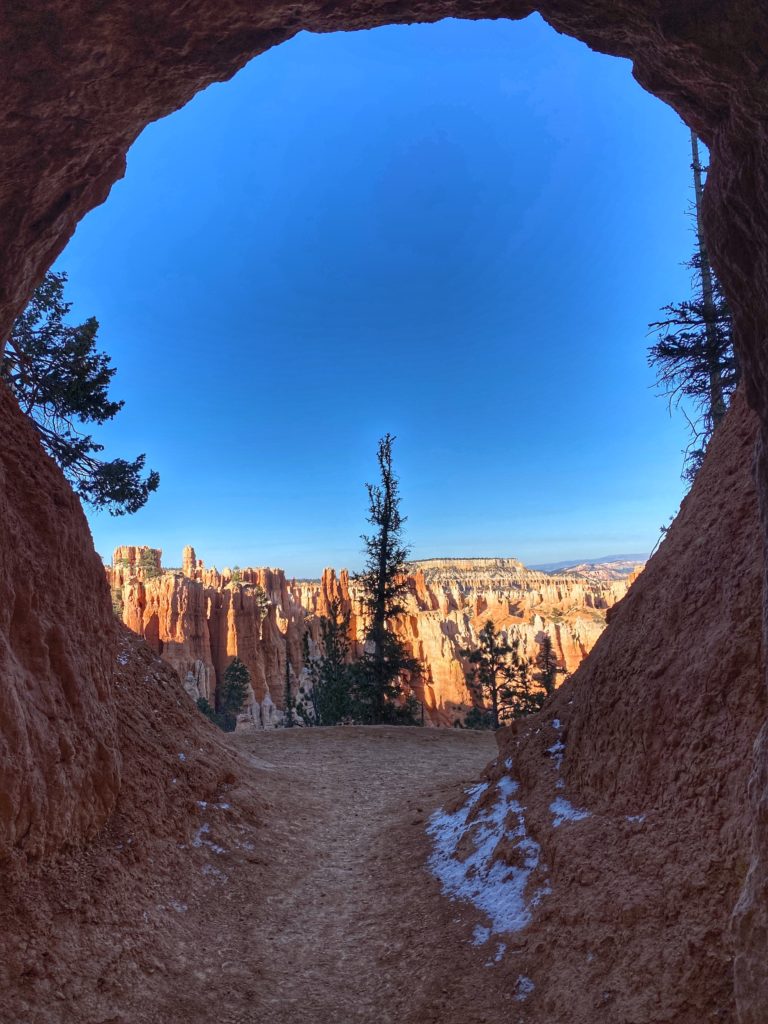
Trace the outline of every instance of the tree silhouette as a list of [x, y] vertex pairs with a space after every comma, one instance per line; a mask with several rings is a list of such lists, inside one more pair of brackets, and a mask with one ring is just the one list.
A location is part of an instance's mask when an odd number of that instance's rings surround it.
[[115, 372], [108, 355], [96, 349], [97, 321], [92, 317], [76, 327], [63, 322], [71, 309], [63, 294], [67, 274], [49, 272], [14, 325], [0, 362], [0, 375], [14, 394], [21, 409], [35, 424], [44, 448], [58, 464], [74, 489], [84, 501], [96, 508], [105, 508], [113, 515], [132, 513], [141, 508], [159, 484], [159, 476], [154, 470], [142, 477], [146, 457], [143, 453], [130, 462], [119, 458], [108, 461], [99, 457], [104, 447], [80, 428], [86, 423], [102, 424], [114, 418], [125, 403], [108, 399], [108, 389]]

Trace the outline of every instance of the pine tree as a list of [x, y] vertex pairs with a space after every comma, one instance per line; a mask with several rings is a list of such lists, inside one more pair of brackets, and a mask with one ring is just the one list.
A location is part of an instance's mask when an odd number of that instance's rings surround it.
[[479, 633], [477, 647], [464, 649], [459, 652], [470, 663], [466, 675], [468, 685], [477, 700], [490, 705], [486, 712], [481, 709], [468, 714], [470, 727], [482, 727], [487, 723], [492, 729], [497, 729], [504, 719], [521, 716], [539, 709], [544, 699], [544, 694], [535, 690], [531, 682], [528, 663], [519, 655], [519, 640], [508, 641], [501, 632], [496, 630], [492, 621], [488, 620]]
[[98, 322], [92, 317], [76, 327], [63, 322], [71, 309], [63, 294], [67, 274], [49, 272], [14, 325], [0, 360], [0, 375], [14, 394], [21, 409], [35, 424], [44, 448], [59, 465], [70, 483], [84, 501], [96, 508], [107, 508], [112, 515], [133, 513], [142, 507], [159, 484], [159, 476], [154, 470], [142, 477], [145, 461], [143, 453], [130, 462], [119, 458], [107, 461], [98, 456], [104, 449], [92, 436], [82, 431], [82, 425], [90, 423], [102, 424], [114, 418], [125, 403], [109, 400], [108, 389], [115, 372], [107, 355], [96, 348]]
[[286, 636], [286, 664], [284, 694], [284, 707], [285, 727], [290, 728], [294, 726], [293, 716], [294, 708], [294, 698], [292, 690], [291, 675], [291, 668], [287, 644], [287, 633]]
[[162, 575], [162, 570], [158, 565], [158, 559], [154, 550], [150, 548], [141, 548], [139, 554], [137, 568], [142, 570], [144, 579], [152, 579]]
[[304, 661], [309, 675], [309, 685], [305, 693], [312, 710], [311, 723], [324, 726], [337, 725], [351, 717], [351, 693], [354, 679], [353, 668], [350, 662], [349, 613], [343, 611], [339, 599], [334, 599], [330, 605], [328, 617], [321, 617], [319, 622], [321, 654], [313, 659], [310, 655], [308, 632], [304, 636]]
[[556, 688], [557, 675], [566, 672], [559, 664], [558, 659], [551, 636], [545, 632], [541, 632], [537, 638], [539, 649], [535, 659], [537, 670], [534, 677], [542, 686], [547, 696], [551, 696]]
[[250, 676], [246, 665], [236, 656], [225, 669], [222, 685], [217, 692], [217, 709], [219, 724], [224, 731], [234, 731], [237, 723], [237, 715], [241, 711], [250, 687]]
[[673, 406], [685, 399], [691, 400], [694, 411], [693, 419], [686, 414], [691, 432], [691, 440], [685, 454], [683, 478], [692, 482], [700, 466], [712, 432], [722, 419], [740, 377], [738, 361], [733, 347], [731, 314], [720, 284], [711, 265], [703, 230], [702, 211], [704, 169], [701, 164], [698, 139], [691, 131], [692, 166], [694, 185], [694, 201], [692, 210], [695, 226], [696, 248], [687, 266], [693, 273], [693, 295], [691, 299], [664, 307], [665, 318], [651, 324], [650, 329], [658, 334], [658, 340], [649, 350], [649, 365], [656, 369], [657, 385]]
[[405, 520], [400, 511], [399, 483], [392, 467], [392, 446], [395, 438], [388, 433], [379, 442], [377, 454], [380, 482], [366, 485], [369, 501], [368, 521], [374, 528], [372, 535], [362, 535], [366, 554], [365, 569], [354, 578], [361, 584], [368, 617], [365, 652], [355, 667], [355, 699], [359, 718], [370, 723], [414, 721], [415, 703], [411, 694], [406, 695], [403, 677], [417, 673], [420, 667], [393, 631], [393, 621], [406, 610], [403, 601], [408, 586], [406, 561], [409, 549], [401, 539]]

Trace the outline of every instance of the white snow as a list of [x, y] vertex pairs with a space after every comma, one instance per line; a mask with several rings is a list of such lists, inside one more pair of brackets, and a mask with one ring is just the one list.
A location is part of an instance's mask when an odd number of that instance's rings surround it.
[[515, 1001], [521, 1002], [526, 1000], [530, 994], [535, 990], [535, 984], [531, 979], [521, 974], [516, 981], [516, 993], [514, 997]]
[[590, 817], [591, 813], [588, 811], [575, 808], [568, 800], [563, 797], [557, 797], [550, 806], [550, 811], [553, 815], [553, 827], [559, 827], [564, 821], [578, 821]]
[[129, 653], [125, 651], [118, 654], [116, 661], [119, 665], [124, 666], [128, 664], [129, 660]]
[[210, 832], [210, 826], [205, 822], [195, 834], [192, 841], [193, 847], [198, 848], [205, 846], [218, 855], [228, 852], [223, 847], [219, 846], [206, 837]]
[[633, 823], [641, 823], [645, 821], [645, 815], [641, 814], [640, 815], [628, 816], [626, 818], [627, 821]]
[[186, 756], [183, 752], [179, 752], [178, 757], [181, 762], [187, 761], [186, 760]]
[[564, 743], [558, 739], [556, 743], [549, 747], [547, 751], [553, 758], [556, 768], [559, 772], [562, 766], [565, 747]]
[[[525, 895], [528, 880], [539, 863], [540, 847], [527, 833], [523, 807], [513, 796], [519, 787], [516, 781], [504, 775], [495, 785], [496, 803], [480, 814], [472, 813], [481, 796], [488, 790], [488, 783], [482, 783], [467, 790], [468, 800], [455, 812], [436, 811], [430, 818], [426, 831], [433, 837], [434, 845], [429, 860], [429, 867], [441, 883], [443, 892], [452, 898], [468, 901], [488, 917], [489, 927], [477, 926], [473, 940], [476, 945], [486, 943], [492, 934], [516, 931], [526, 926], [531, 918], [531, 907], [550, 890], [543, 886], [527, 902]], [[509, 838], [523, 855], [523, 866], [511, 866], [502, 860], [494, 861], [493, 857], [500, 840]], [[459, 845], [464, 836], [470, 836], [474, 849], [462, 861], [457, 854]]]

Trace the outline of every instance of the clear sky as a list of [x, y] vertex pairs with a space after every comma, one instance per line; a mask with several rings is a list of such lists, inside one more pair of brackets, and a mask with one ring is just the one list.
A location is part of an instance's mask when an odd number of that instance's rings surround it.
[[628, 62], [592, 53], [533, 17], [524, 22], [447, 22], [346, 34], [302, 35], [256, 59], [230, 82], [208, 88], [181, 111], [148, 127], [129, 153], [127, 175], [83, 222], [56, 267], [68, 271], [75, 314], [100, 319], [100, 342], [119, 367], [113, 391], [127, 406], [100, 434], [110, 456], [146, 453], [162, 484], [145, 509], [131, 517], [90, 516], [96, 547], [107, 558], [118, 542], [162, 546], [166, 565], [180, 564], [181, 546], [191, 542], [208, 565], [276, 565], [298, 576], [316, 576], [325, 565], [358, 567], [366, 506], [364, 482], [374, 477], [376, 439], [391, 430], [414, 557], [507, 555], [532, 563], [649, 550], [684, 492], [679, 476], [685, 437], [682, 416], [670, 417], [646, 366], [647, 326], [664, 303], [687, 295], [691, 226], [684, 213], [690, 198], [688, 134], [676, 115], [633, 82]]

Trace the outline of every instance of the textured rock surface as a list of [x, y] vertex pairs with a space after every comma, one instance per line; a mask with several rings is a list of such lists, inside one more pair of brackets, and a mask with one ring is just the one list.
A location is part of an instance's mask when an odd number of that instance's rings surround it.
[[102, 569], [79, 503], [50, 459], [42, 453], [35, 431], [17, 409], [4, 387], [0, 387], [0, 418], [3, 440], [0, 450], [0, 720], [0, 858], [35, 858], [91, 836], [102, 826], [117, 797], [121, 774], [111, 687], [116, 658], [115, 625]]

